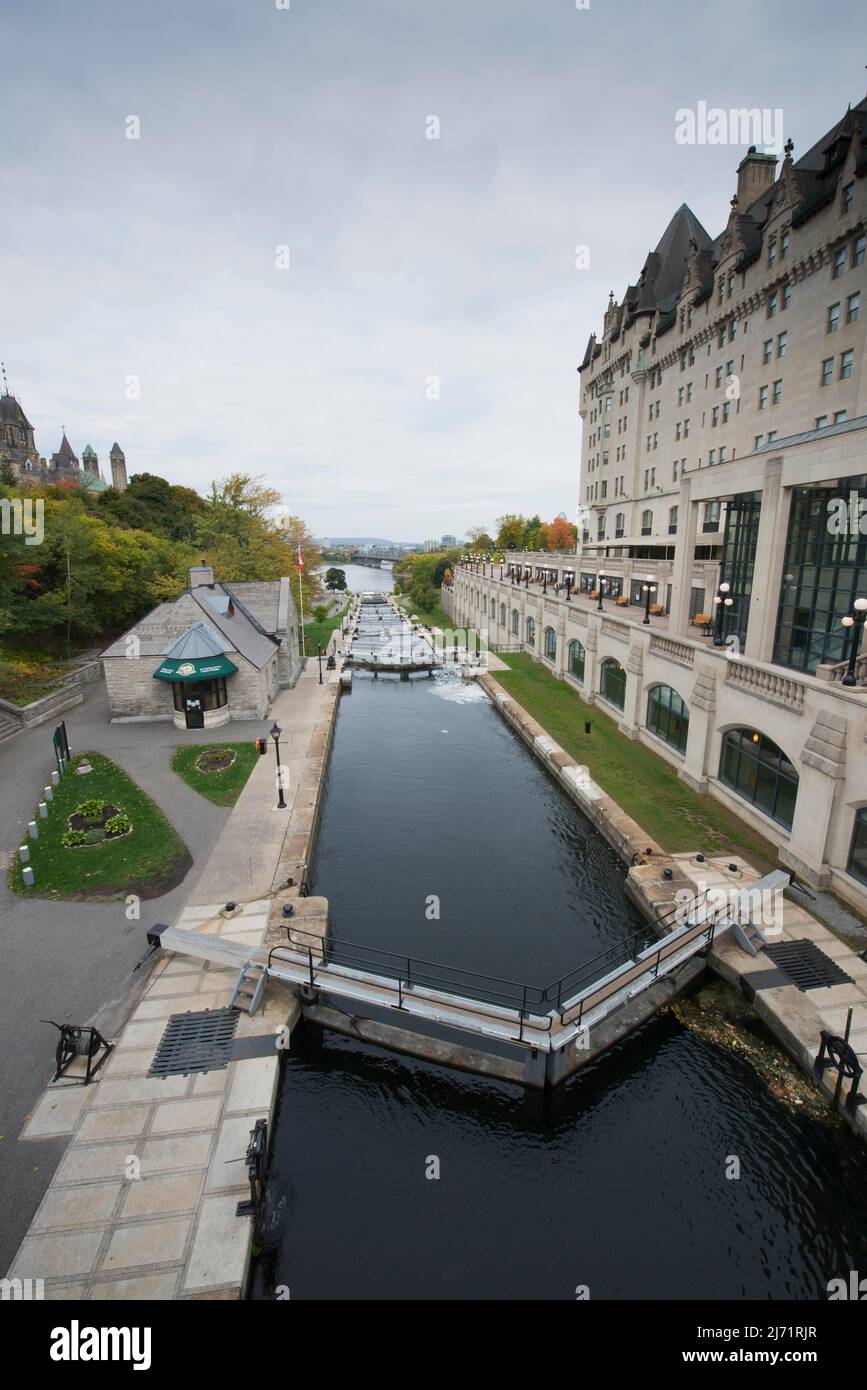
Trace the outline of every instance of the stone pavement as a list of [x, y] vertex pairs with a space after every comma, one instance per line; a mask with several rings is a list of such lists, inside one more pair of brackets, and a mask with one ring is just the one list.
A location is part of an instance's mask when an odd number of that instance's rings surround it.
[[[231, 1062], [224, 1071], [158, 1079], [146, 1075], [167, 1020], [174, 1013], [228, 1006], [238, 973], [210, 962], [167, 953], [159, 957], [141, 998], [95, 1084], [74, 1087], [64, 1080], [49, 1086], [21, 1135], [24, 1140], [68, 1137], [72, 1140], [13, 1262], [10, 1277], [43, 1278], [48, 1298], [236, 1298], [242, 1295], [251, 1248], [251, 1218], [235, 1216], [237, 1201], [248, 1193], [244, 1155], [255, 1118], [271, 1115], [278, 1075], [278, 1053]], [[326, 921], [320, 900], [298, 898], [300, 876], [311, 854], [339, 694], [339, 671], [329, 672], [319, 685], [317, 661], [311, 659], [295, 688], [280, 695], [273, 714], [286, 727], [291, 782], [287, 810], [277, 812], [273, 754], [259, 761], [209, 857], [188, 906], [173, 924], [240, 943], [252, 951], [261, 941], [273, 940], [285, 898], [295, 898], [297, 920], [311, 915], [311, 927], [321, 932]], [[240, 1014], [237, 1036], [275, 1032], [298, 1016], [292, 993], [272, 980], [263, 1006], [255, 1015]], [[228, 900], [240, 905], [232, 914], [224, 910]], [[282, 887], [291, 875], [296, 886]]]

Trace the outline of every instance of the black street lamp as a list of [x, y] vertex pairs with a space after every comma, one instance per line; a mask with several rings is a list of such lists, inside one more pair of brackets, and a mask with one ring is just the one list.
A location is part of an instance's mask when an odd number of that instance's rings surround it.
[[546, 595], [547, 593], [547, 584], [548, 572], [546, 568], [543, 572], [543, 594]]
[[724, 645], [723, 629], [724, 609], [733, 606], [733, 599], [730, 595], [730, 585], [726, 582], [722, 582], [719, 586], [719, 591], [714, 600], [716, 621], [715, 626], [714, 645], [719, 647]]
[[654, 576], [646, 575], [646, 582], [642, 587], [645, 594], [645, 612], [643, 620], [643, 625], [649, 625], [650, 621], [650, 609], [651, 595], [656, 592], [656, 587], [652, 582]]
[[317, 651], [319, 671], [319, 685], [323, 684], [322, 667], [322, 653], [321, 644], [317, 642]]
[[856, 686], [855, 665], [861, 645], [861, 636], [867, 616], [867, 599], [859, 598], [854, 601], [853, 607], [855, 611], [853, 615], [848, 615], [841, 620], [844, 628], [852, 630], [847, 670], [842, 679], [841, 684], [848, 687]]
[[286, 809], [286, 804], [283, 792], [283, 776], [279, 752], [279, 741], [282, 731], [279, 725], [275, 722], [270, 731], [270, 735], [274, 741], [277, 770], [278, 802], [278, 809]]
[[598, 599], [597, 608], [599, 612], [603, 612], [602, 593], [602, 588], [605, 575], [603, 571], [598, 571], [598, 578], [597, 587], [598, 591], [597, 596]]
[[568, 573], [565, 579], [566, 595], [566, 601], [571, 601], [571, 591], [573, 584], [573, 577], [571, 573]]

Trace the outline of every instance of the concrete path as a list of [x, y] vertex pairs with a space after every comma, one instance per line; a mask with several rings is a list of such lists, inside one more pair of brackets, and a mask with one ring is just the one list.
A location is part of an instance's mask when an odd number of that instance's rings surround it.
[[[9, 1271], [12, 1277], [44, 1279], [48, 1298], [238, 1298], [242, 1292], [251, 1251], [252, 1221], [236, 1216], [237, 1201], [249, 1191], [243, 1159], [254, 1119], [270, 1115], [278, 1076], [278, 1053], [231, 1062], [226, 1070], [164, 1079], [146, 1077], [156, 1048], [170, 1014], [229, 1006], [238, 970], [160, 952], [127, 1021], [109, 1034], [118, 1046], [93, 1084], [76, 1088], [64, 1080], [48, 1087], [25, 1128], [19, 1151], [50, 1135], [56, 1160], [60, 1148], [70, 1144]], [[291, 783], [285, 811], [277, 811], [273, 755], [260, 759], [204, 866], [184, 912], [166, 912], [167, 900], [149, 904], [137, 931], [142, 951], [145, 926], [161, 920], [240, 943], [246, 949], [286, 937], [280, 925], [283, 901], [294, 897], [298, 921], [309, 915], [312, 930], [325, 931], [320, 901], [297, 898], [301, 872], [311, 853], [340, 689], [338, 670], [319, 683], [317, 662], [310, 659], [294, 690], [281, 693], [272, 713], [286, 730]], [[237, 1036], [274, 1033], [297, 1013], [290, 991], [272, 981], [262, 1011], [240, 1017]], [[229, 900], [240, 904], [232, 914], [224, 910]], [[297, 886], [282, 888], [291, 872]]]
[[[50, 723], [21, 733], [0, 745], [0, 950], [3, 962], [3, 1007], [0, 1011], [0, 1048], [6, 1061], [0, 1102], [0, 1270], [6, 1269], [61, 1157], [66, 1141], [48, 1137], [22, 1146], [15, 1141], [51, 1074], [57, 1034], [40, 1019], [84, 1023], [103, 1016], [110, 1031], [117, 1029], [118, 1009], [109, 1006], [127, 994], [132, 969], [145, 952], [145, 921], [127, 921], [123, 903], [57, 902], [19, 897], [7, 890], [6, 872], [53, 765]], [[185, 902], [231, 813], [201, 797], [171, 770], [171, 754], [191, 737], [168, 723], [111, 724], [104, 684], [88, 686], [85, 702], [65, 715], [73, 751], [100, 751], [115, 761], [152, 797], [188, 847], [194, 862], [184, 882], [167, 894], [144, 904], [149, 920], [173, 920]], [[195, 730], [196, 743], [252, 740], [270, 727], [267, 721], [238, 721], [216, 730]]]

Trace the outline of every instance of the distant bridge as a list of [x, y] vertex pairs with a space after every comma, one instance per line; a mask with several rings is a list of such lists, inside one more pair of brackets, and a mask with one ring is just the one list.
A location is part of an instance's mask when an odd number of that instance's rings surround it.
[[382, 557], [365, 554], [351, 554], [349, 563], [379, 569], [392, 566], [394, 557]]

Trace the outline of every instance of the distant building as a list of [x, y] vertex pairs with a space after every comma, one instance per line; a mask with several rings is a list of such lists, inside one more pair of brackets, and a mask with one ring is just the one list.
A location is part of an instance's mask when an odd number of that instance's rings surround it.
[[110, 461], [112, 477], [112, 485], [119, 493], [127, 489], [127, 476], [125, 456], [119, 445], [116, 441], [110, 451]]
[[9, 393], [4, 377], [4, 391], [0, 399], [0, 463], [9, 463], [18, 477], [31, 473], [38, 473], [45, 460], [40, 460], [35, 445], [33, 428], [26, 416], [18, 400]]
[[297, 617], [289, 578], [262, 582], [215, 583], [211, 567], [203, 566], [190, 570], [190, 586], [176, 600], [158, 605], [104, 652], [102, 658], [112, 721], [173, 721], [176, 728], [216, 727], [234, 719], [264, 719], [279, 689], [293, 686], [301, 670]]
[[[0, 397], [0, 464], [10, 463], [20, 483], [38, 483], [66, 486], [77, 486], [93, 493], [105, 491], [108, 485], [101, 475], [98, 456], [90, 444], [85, 445], [80, 462], [63, 430], [60, 446], [48, 462], [38, 454], [33, 429], [19, 401], [9, 390], [4, 369], [3, 376], [3, 393]], [[127, 486], [125, 456], [116, 442], [111, 451], [112, 485], [122, 492]]]
[[442, 548], [447, 549], [454, 548], [457, 544], [455, 536], [450, 535], [443, 535], [441, 543]]

